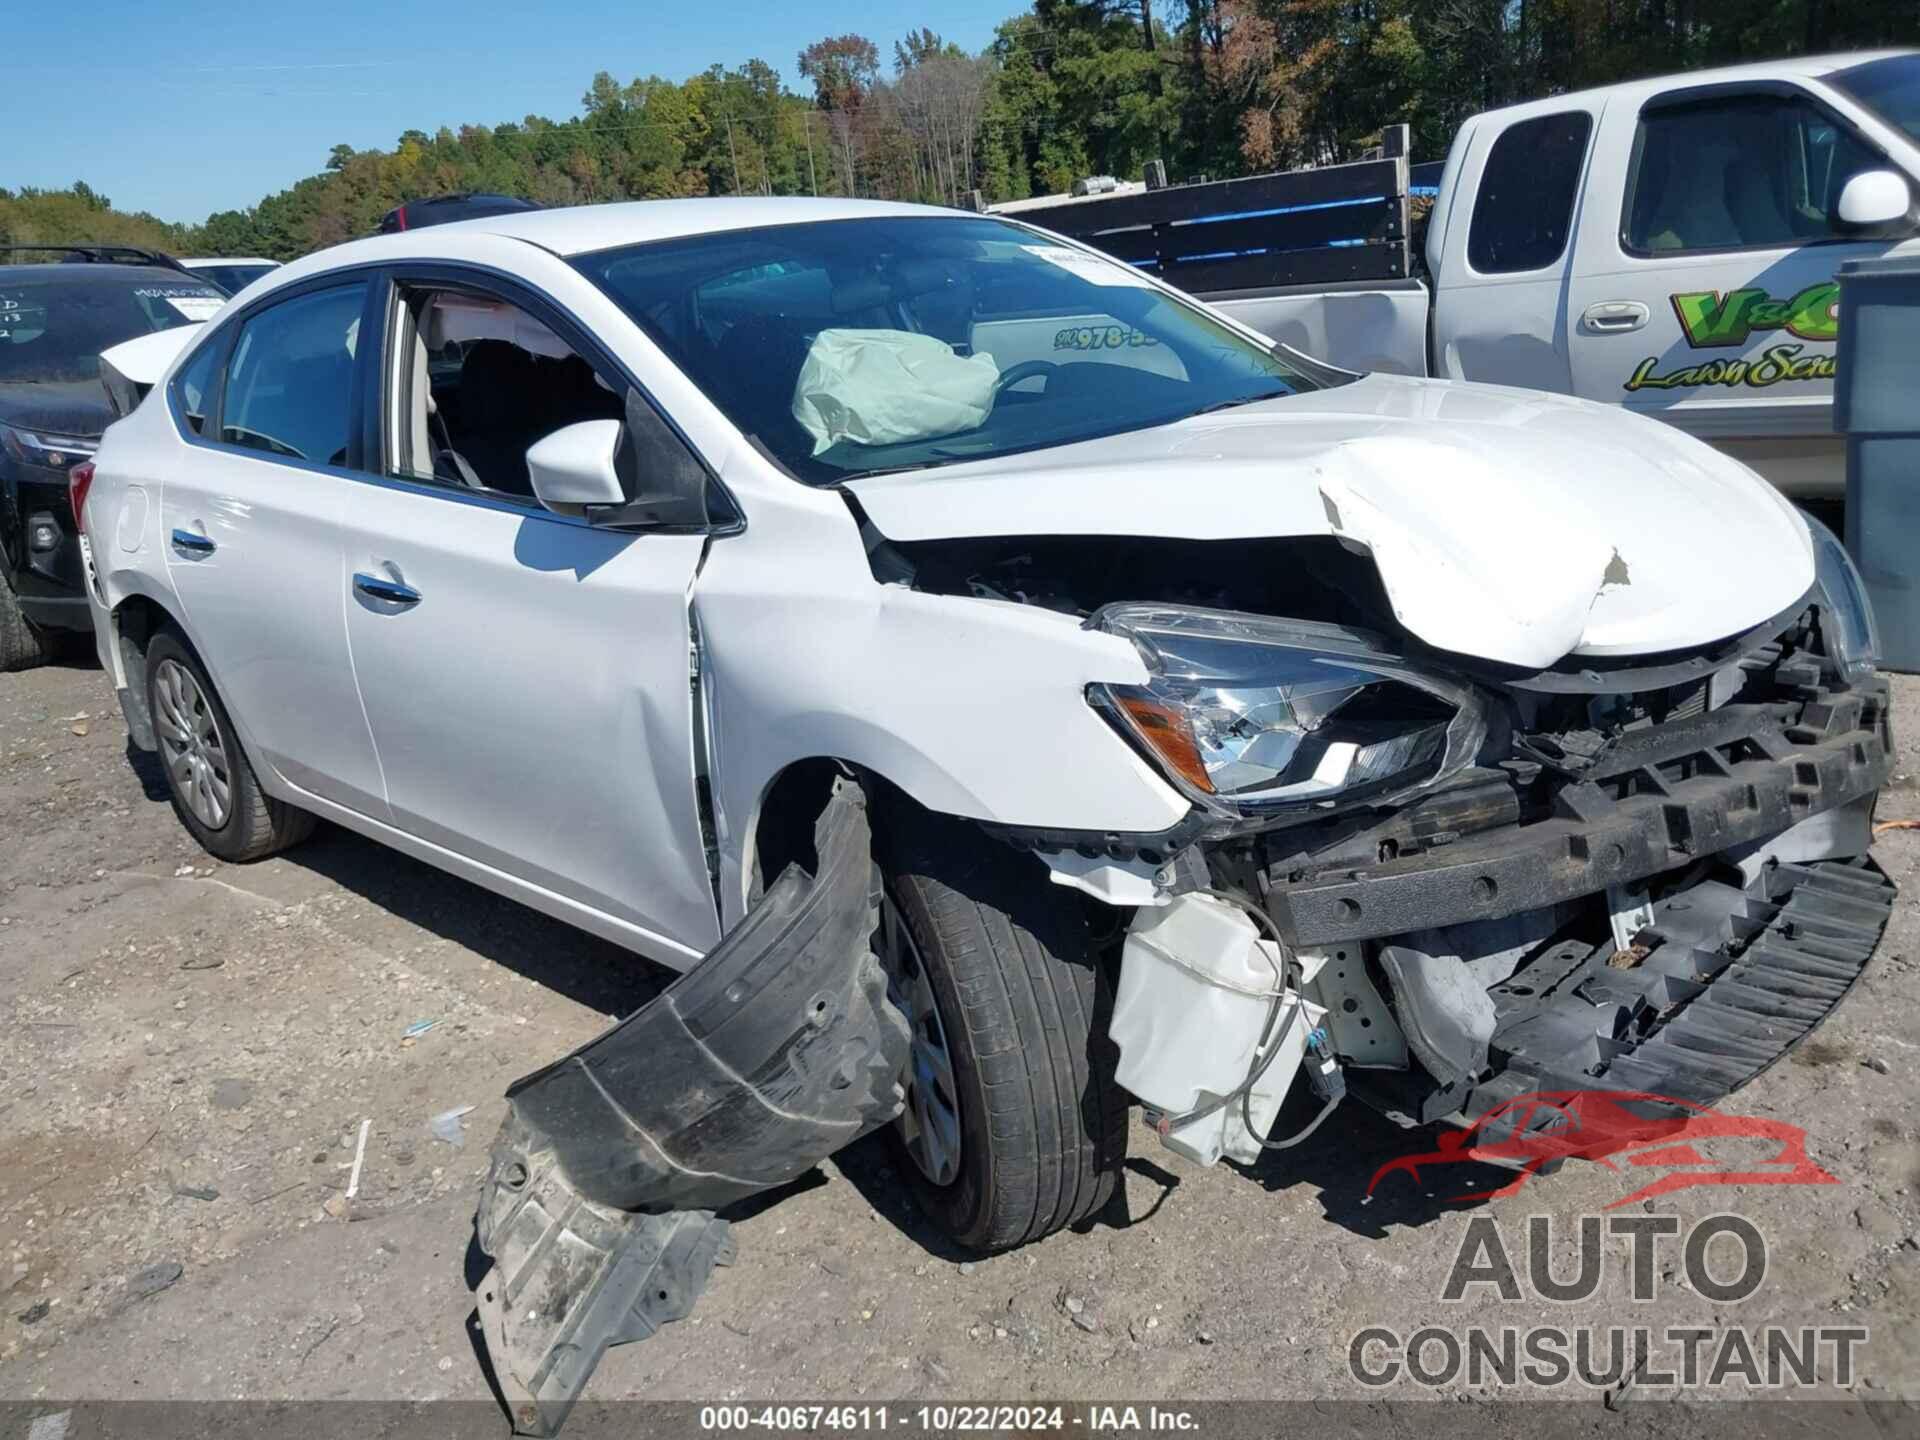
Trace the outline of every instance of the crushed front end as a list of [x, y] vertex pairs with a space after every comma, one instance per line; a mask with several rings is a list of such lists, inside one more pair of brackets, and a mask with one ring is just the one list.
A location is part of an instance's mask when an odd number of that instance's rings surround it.
[[1692, 652], [1570, 659], [1547, 671], [1521, 672], [1339, 626], [1148, 604], [1109, 605], [1087, 622], [1134, 640], [1152, 677], [1147, 685], [1101, 687], [1091, 698], [1196, 804], [1186, 827], [1160, 837], [1005, 834], [1049, 856], [1057, 880], [1092, 890], [1098, 870], [1151, 878], [1152, 894], [1135, 886], [1112, 1026], [1121, 1073], [1170, 1147], [1201, 1161], [1256, 1158], [1291, 1079], [1304, 1073], [1331, 1107], [1346, 1090], [1402, 1123], [1471, 1122], [1527, 1092], [1611, 1089], [1708, 1106], [1747, 1083], [1809, 1034], [1847, 993], [1871, 958], [1890, 915], [1895, 887], [1869, 858], [1873, 805], [1890, 769], [1888, 688], [1872, 671], [1872, 621], [1836, 542], [1820, 536], [1821, 578], [1801, 604], [1743, 634]]
[[[1480, 1114], [1525, 1091], [1600, 1088], [1645, 1092], [1708, 1105], [1747, 1083], [1816, 1027], [1862, 973], [1889, 919], [1895, 888], [1868, 857], [1873, 803], [1890, 767], [1887, 689], [1877, 678], [1839, 689], [1807, 649], [1812, 630], [1801, 622], [1741, 657], [1728, 697], [1711, 706], [1711, 680], [1607, 697], [1612, 726], [1601, 732], [1578, 722], [1591, 697], [1552, 697], [1532, 710], [1535, 723], [1564, 727], [1517, 734], [1507, 761], [1478, 768], [1376, 823], [1287, 829], [1261, 836], [1245, 853], [1246, 875], [1291, 946], [1337, 960], [1320, 975], [1332, 1047], [1349, 1066], [1353, 1093], [1408, 1123]], [[1373, 994], [1385, 999], [1404, 1041], [1404, 1051], [1369, 1035]]]

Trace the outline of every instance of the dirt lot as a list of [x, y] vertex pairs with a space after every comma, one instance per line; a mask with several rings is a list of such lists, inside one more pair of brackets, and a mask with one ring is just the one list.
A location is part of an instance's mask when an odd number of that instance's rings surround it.
[[[0, 1016], [0, 1395], [15, 1398], [487, 1397], [472, 1326], [471, 1213], [505, 1085], [650, 996], [662, 977], [625, 953], [348, 834], [328, 829], [289, 856], [244, 869], [212, 862], [174, 821], [154, 767], [133, 757], [107, 680], [90, 665], [0, 676]], [[1348, 1340], [1363, 1325], [1862, 1324], [1871, 1329], [1856, 1387], [1920, 1399], [1920, 908], [1906, 899], [1870, 974], [1814, 1040], [1727, 1108], [1801, 1123], [1838, 1187], [1692, 1189], [1642, 1205], [1691, 1220], [1727, 1209], [1750, 1218], [1769, 1240], [1770, 1271], [1750, 1300], [1720, 1307], [1687, 1286], [1675, 1256], [1663, 1258], [1658, 1299], [1629, 1302], [1625, 1245], [1609, 1241], [1603, 1284], [1589, 1301], [1443, 1301], [1440, 1294], [1473, 1213], [1493, 1213], [1516, 1250], [1528, 1214], [1554, 1217], [1556, 1265], [1570, 1271], [1575, 1220], [1628, 1193], [1638, 1178], [1579, 1164], [1490, 1205], [1451, 1204], [1459, 1173], [1365, 1198], [1376, 1165], [1434, 1140], [1345, 1109], [1309, 1145], [1250, 1170], [1191, 1168], [1136, 1125], [1123, 1202], [1087, 1230], [975, 1264], [950, 1251], [919, 1222], [881, 1144], [866, 1141], [739, 1221], [740, 1263], [720, 1272], [691, 1320], [610, 1354], [587, 1393], [594, 1398], [912, 1399], [1327, 1397], [1368, 1393], [1348, 1375]], [[1878, 858], [1913, 897], [1920, 831], [1883, 837]], [[1920, 816], [1910, 740], [1880, 818]], [[341, 1200], [362, 1120], [371, 1120], [361, 1193], [349, 1212]], [[470, 1104], [461, 1145], [434, 1136], [430, 1117]], [[1895, 719], [1920, 713], [1920, 681], [1900, 681]], [[1483, 1191], [1506, 1177], [1469, 1166]]]

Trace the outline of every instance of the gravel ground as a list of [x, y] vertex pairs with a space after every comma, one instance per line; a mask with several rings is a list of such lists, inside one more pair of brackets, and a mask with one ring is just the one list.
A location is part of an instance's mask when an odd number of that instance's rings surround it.
[[[664, 976], [624, 952], [346, 833], [328, 829], [289, 855], [251, 867], [223, 866], [196, 848], [172, 816], [154, 765], [131, 752], [107, 679], [93, 666], [55, 666], [0, 678], [0, 1222], [0, 1394], [12, 1398], [487, 1398], [470, 1293], [483, 1263], [471, 1247], [471, 1213], [507, 1082], [581, 1042], [655, 992]], [[1459, 1173], [1366, 1200], [1367, 1181], [1381, 1161], [1433, 1144], [1350, 1107], [1307, 1145], [1248, 1170], [1191, 1167], [1135, 1125], [1123, 1199], [1087, 1229], [977, 1264], [952, 1251], [919, 1221], [881, 1143], [865, 1141], [782, 1194], [748, 1206], [736, 1229], [740, 1252], [686, 1322], [609, 1354], [587, 1392], [594, 1399], [1225, 1399], [1367, 1395], [1348, 1370], [1349, 1339], [1365, 1325], [1866, 1325], [1855, 1389], [1920, 1400], [1920, 1001], [1914, 994], [1920, 911], [1906, 898], [1868, 976], [1815, 1038], [1727, 1108], [1806, 1125], [1812, 1154], [1839, 1186], [1695, 1188], [1640, 1205], [1692, 1220], [1733, 1210], [1766, 1235], [1771, 1268], [1752, 1298], [1722, 1306], [1693, 1291], [1668, 1259], [1655, 1301], [1629, 1301], [1625, 1242], [1608, 1241], [1601, 1288], [1590, 1300], [1555, 1305], [1524, 1289], [1526, 1216], [1552, 1217], [1556, 1268], [1573, 1269], [1576, 1225], [1639, 1182], [1582, 1164], [1489, 1203], [1455, 1203]], [[1474, 1215], [1495, 1216], [1523, 1274], [1523, 1299], [1446, 1302], [1441, 1291]], [[1920, 831], [1889, 831], [1875, 853], [1913, 897]], [[1908, 735], [1881, 819], [1920, 816]], [[463, 1144], [435, 1136], [431, 1117], [467, 1106]], [[370, 1121], [359, 1197], [343, 1197], [362, 1124]], [[1895, 719], [1915, 713], [1920, 681], [1898, 680]], [[1507, 1177], [1466, 1166], [1482, 1191]], [[1386, 1394], [1427, 1394], [1403, 1379]]]

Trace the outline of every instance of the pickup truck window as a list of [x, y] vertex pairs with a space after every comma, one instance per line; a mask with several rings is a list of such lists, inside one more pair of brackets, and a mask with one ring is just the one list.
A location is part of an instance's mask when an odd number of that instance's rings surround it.
[[1768, 93], [1725, 97], [1643, 112], [1627, 181], [1622, 244], [1631, 253], [1642, 255], [1795, 247], [1835, 237], [1829, 217], [1848, 178], [1886, 162], [1812, 102]]
[[1828, 82], [1853, 98], [1884, 121], [1920, 144], [1920, 55], [1907, 54], [1888, 57], [1841, 70], [1828, 76]]
[[1570, 111], [1518, 122], [1499, 134], [1483, 169], [1468, 239], [1468, 260], [1474, 270], [1485, 275], [1539, 270], [1557, 262], [1566, 249], [1574, 203], [1592, 127], [1591, 115], [1584, 111]]

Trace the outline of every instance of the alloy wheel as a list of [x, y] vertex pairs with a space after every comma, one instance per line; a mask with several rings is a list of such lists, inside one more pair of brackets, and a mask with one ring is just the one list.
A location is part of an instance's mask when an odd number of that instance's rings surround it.
[[162, 660], [155, 673], [153, 688], [155, 725], [170, 783], [192, 814], [212, 831], [222, 829], [230, 814], [232, 773], [210, 702], [189, 669], [175, 660]]
[[896, 1122], [907, 1153], [921, 1174], [937, 1187], [951, 1184], [958, 1175], [962, 1141], [952, 1057], [929, 975], [913, 936], [890, 897], [881, 901], [881, 957], [889, 980], [889, 998], [907, 1016], [911, 1029], [910, 1073], [906, 1108]]

